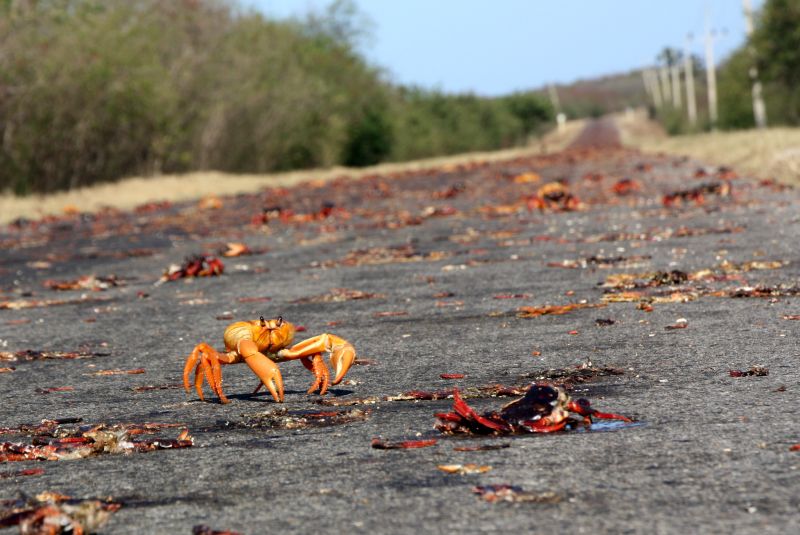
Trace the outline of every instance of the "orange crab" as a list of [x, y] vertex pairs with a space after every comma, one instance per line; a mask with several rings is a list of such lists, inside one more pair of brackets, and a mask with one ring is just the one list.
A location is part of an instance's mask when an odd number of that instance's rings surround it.
[[[200, 399], [204, 400], [202, 388], [204, 378], [223, 404], [230, 402], [222, 391], [221, 364], [233, 364], [245, 362], [261, 381], [255, 391], [259, 390], [262, 385], [267, 387], [276, 402], [284, 402], [283, 379], [276, 363], [300, 358], [302, 364], [314, 374], [315, 380], [307, 393], [319, 390], [320, 395], [325, 394], [330, 384], [338, 384], [356, 359], [355, 349], [349, 342], [337, 336], [325, 333], [305, 340], [290, 347], [294, 338], [295, 326], [281, 317], [265, 320], [263, 316], [256, 320], [231, 323], [226, 329], [223, 336], [226, 352], [219, 352], [206, 343], [201, 343], [196, 346], [186, 361], [183, 375], [184, 385], [188, 393], [190, 386], [189, 375], [194, 367], [195, 373], [194, 384]], [[330, 381], [330, 372], [321, 355], [326, 352], [330, 352], [330, 360], [335, 372], [334, 379]]]
[[577, 210], [581, 208], [581, 204], [577, 197], [572, 194], [567, 186], [560, 182], [549, 182], [540, 187], [535, 194], [527, 199], [527, 205], [529, 210], [552, 211], [564, 212]]

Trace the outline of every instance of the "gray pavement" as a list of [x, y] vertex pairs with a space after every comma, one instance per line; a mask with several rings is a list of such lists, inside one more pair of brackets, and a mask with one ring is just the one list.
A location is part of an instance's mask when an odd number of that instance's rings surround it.
[[[800, 314], [799, 192], [734, 177], [730, 196], [707, 187], [701, 203], [686, 193], [681, 206], [664, 206], [663, 195], [728, 182], [730, 173], [672, 156], [646, 156], [622, 149], [591, 146], [556, 155], [404, 175], [372, 177], [224, 198], [222, 208], [204, 211], [191, 204], [37, 222], [19, 222], [0, 233], [0, 366], [14, 369], [0, 375], [0, 428], [39, 423], [40, 419], [81, 418], [84, 423], [182, 423], [191, 431], [194, 447], [69, 460], [0, 462], [0, 500], [52, 490], [78, 498], [111, 497], [122, 506], [101, 530], [105, 533], [189, 533], [197, 525], [246, 533], [574, 532], [579, 533], [790, 533], [800, 531], [800, 452], [789, 450], [798, 441], [799, 320], [785, 319]], [[257, 381], [246, 366], [223, 367], [224, 389], [233, 402], [221, 406], [206, 386], [206, 403], [176, 387], [187, 355], [198, 341], [220, 346], [227, 323], [260, 316], [281, 316], [306, 328], [297, 338], [330, 331], [351, 341], [366, 364], [355, 367], [323, 400], [354, 405], [319, 405], [320, 396], [305, 394], [312, 377], [299, 363], [282, 363], [288, 411], [366, 410], [366, 419], [339, 425], [286, 429], [255, 425], [257, 415], [281, 408], [266, 394], [250, 395]], [[525, 385], [535, 377], [555, 376], [588, 363], [622, 372], [569, 384], [573, 396], [589, 398], [598, 409], [634, 416], [638, 424], [614, 429], [509, 437], [446, 437], [433, 430], [434, 413], [449, 410], [451, 399], [365, 402], [414, 390], [472, 389], [489, 384]], [[227, 241], [244, 242], [259, 254], [225, 259], [224, 275], [154, 284], [169, 265], [193, 253], [214, 252]], [[557, 503], [488, 503], [472, 492], [475, 485], [512, 484], [532, 493], [555, 492]], [[582, 203], [577, 211], [540, 210], [531, 204], [539, 186], [560, 179]], [[48, 279], [71, 280], [86, 274], [115, 275], [126, 283], [103, 291], [52, 291], [42, 284]], [[518, 307], [583, 303], [608, 305], [531, 318], [518, 317]], [[378, 435], [389, 441], [439, 438], [434, 447], [379, 451], [370, 445]], [[10, 354], [22, 351], [82, 351], [88, 358], [23, 360]], [[458, 475], [438, 471], [437, 465], [470, 463], [492, 467], [486, 474]], [[598, 285], [617, 273], [638, 274], [638, 287], [605, 288]], [[482, 395], [467, 400], [478, 410], [497, 409], [511, 398]], [[323, 297], [339, 287], [375, 295], [340, 301]], [[692, 275], [689, 279], [656, 286], [654, 273], [676, 271]], [[731, 377], [730, 371], [757, 367], [768, 368], [768, 376]], [[612, 187], [626, 177], [637, 184], [628, 195], [617, 195]], [[502, 443], [511, 447], [488, 451], [457, 451], [453, 448]], [[136, 375], [90, 375], [98, 370], [145, 368]], [[267, 224], [254, 224], [266, 208], [283, 207], [282, 219], [267, 209]], [[21, 476], [10, 472], [41, 467], [42, 474]], [[30, 441], [30, 436], [7, 434], [0, 441]], [[69, 303], [18, 308], [59, 298]], [[464, 379], [442, 380], [442, 373], [464, 373]], [[179, 429], [167, 428], [157, 436], [176, 438]], [[687, 328], [665, 329], [684, 317]], [[614, 319], [613, 325], [599, 326], [596, 319]]]

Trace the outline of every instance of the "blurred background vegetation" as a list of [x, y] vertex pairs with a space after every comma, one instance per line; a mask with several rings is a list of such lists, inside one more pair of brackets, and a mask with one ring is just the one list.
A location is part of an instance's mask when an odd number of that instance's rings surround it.
[[[257, 173], [338, 165], [354, 166], [524, 145], [554, 122], [548, 87], [499, 97], [458, 94], [394, 84], [380, 67], [370, 64], [361, 52], [371, 27], [350, 0], [334, 0], [327, 10], [291, 20], [272, 20], [257, 12], [243, 10], [235, 0], [0, 0], [0, 192], [29, 193], [65, 190], [126, 177], [208, 170]], [[800, 0], [765, 0], [748, 41], [717, 66], [719, 130], [753, 128], [752, 73], [755, 67], [763, 83], [769, 126], [800, 125]], [[711, 129], [706, 96], [706, 67], [701, 57], [692, 56], [698, 121], [688, 121], [685, 102], [678, 108], [667, 97], [658, 109], [645, 91], [641, 70], [554, 86], [561, 103], [558, 110], [570, 118], [592, 117], [645, 105], [669, 134], [699, 133]], [[683, 64], [683, 51], [666, 47], [655, 60], [655, 68]]]
[[368, 29], [350, 1], [335, 1], [326, 11], [298, 20], [271, 20], [222, 0], [0, 0], [0, 189], [21, 194], [70, 189], [129, 176], [213, 169], [222, 171], [255, 173], [341, 164], [358, 166], [467, 151], [501, 148], [523, 144], [553, 116], [545, 97], [531, 92], [496, 98], [450, 94], [393, 84], [358, 52], [358, 44]]
[[[763, 95], [767, 112], [767, 121], [770, 126], [800, 126], [800, 0], [766, 0], [760, 10], [754, 14], [754, 32], [743, 45], [732, 54], [723, 60], [717, 68], [718, 110], [719, 115], [716, 127], [722, 130], [735, 130], [755, 127], [752, 96], [753, 76], [756, 72], [763, 85]], [[700, 121], [694, 126], [687, 119], [685, 112], [666, 105], [657, 110], [653, 109], [653, 114], [670, 134], [694, 133], [711, 129], [706, 96], [705, 67], [697, 56], [694, 60], [698, 109]], [[680, 50], [666, 48], [657, 60], [660, 65], [670, 65], [670, 59], [681, 62], [683, 54]]]

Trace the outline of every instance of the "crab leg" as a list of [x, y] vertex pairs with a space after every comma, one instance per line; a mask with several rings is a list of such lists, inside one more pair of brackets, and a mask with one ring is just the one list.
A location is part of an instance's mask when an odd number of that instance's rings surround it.
[[189, 374], [194, 367], [196, 372], [195, 377], [197, 383], [197, 366], [200, 356], [199, 357], [198, 345], [192, 352], [187, 359], [185, 365], [183, 373], [183, 380], [185, 389], [188, 393], [190, 387], [189, 382]]
[[202, 374], [206, 379], [213, 393], [217, 395], [222, 403], [226, 403], [229, 401], [227, 399], [223, 399], [225, 395], [221, 396], [217, 390], [217, 386], [214, 380], [213, 368], [210, 364], [209, 359], [204, 352], [201, 356], [199, 367], [200, 367]]
[[219, 397], [221, 403], [225, 404], [229, 402], [222, 389], [221, 363], [229, 364], [237, 362], [236, 356], [228, 354], [221, 354], [206, 343], [200, 343], [194, 349], [187, 359], [184, 369], [183, 377], [184, 387], [188, 391], [190, 387], [189, 380], [189, 376], [193, 366], [195, 369], [195, 377], [194, 382], [196, 390], [200, 399], [204, 400], [202, 388], [203, 380], [206, 380], [214, 393]]
[[629, 423], [634, 421], [631, 418], [621, 415], [613, 413], [606, 413], [594, 410], [591, 415], [592, 416], [599, 419], [611, 419], [620, 420]]
[[301, 363], [310, 371], [315, 375], [315, 381], [307, 391], [308, 395], [319, 389], [320, 396], [325, 394], [330, 383], [330, 372], [323, 359], [322, 354], [318, 353], [310, 357], [305, 357], [301, 359]]
[[195, 388], [199, 397], [201, 401], [205, 401], [203, 392], [202, 387], [203, 382], [205, 377], [202, 366], [198, 364], [195, 370], [195, 376], [194, 380]]
[[[331, 384], [335, 385], [340, 382], [355, 360], [356, 356], [355, 350], [349, 342], [335, 335], [324, 333], [298, 343], [288, 349], [284, 349], [278, 352], [279, 358], [288, 360], [315, 356], [327, 352], [331, 353], [330, 361], [335, 371], [335, 376]], [[320, 358], [318, 363], [324, 366]], [[312, 362], [315, 367], [320, 366]]]
[[508, 426], [488, 419], [475, 412], [459, 395], [458, 389], [453, 389], [453, 397], [454, 401], [453, 406], [454, 413], [466, 420], [470, 422], [474, 422], [484, 427], [496, 432], [508, 432]]
[[613, 413], [604, 413], [592, 408], [588, 400], [582, 398], [577, 400], [568, 402], [567, 410], [578, 414], [589, 420], [587, 423], [591, 423], [591, 418], [594, 417], [600, 419], [611, 419], [620, 420], [626, 422], [630, 422], [634, 421], [625, 416]]
[[[202, 390], [202, 385], [204, 378], [207, 380], [213, 392], [219, 396], [214, 379], [213, 368], [209, 361], [211, 357], [209, 355], [217, 352], [206, 343], [200, 343], [194, 349], [187, 359], [184, 369], [183, 378], [184, 386], [187, 392], [189, 391], [189, 375], [192, 369], [195, 368], [195, 377], [194, 382], [196, 390], [200, 399], [204, 401], [204, 396]], [[220, 399], [224, 398], [224, 394]]]
[[567, 420], [565, 419], [557, 423], [552, 423], [549, 418], [544, 418], [534, 421], [528, 421], [522, 422], [523, 425], [530, 428], [534, 433], [548, 433], [563, 430], [567, 424]]

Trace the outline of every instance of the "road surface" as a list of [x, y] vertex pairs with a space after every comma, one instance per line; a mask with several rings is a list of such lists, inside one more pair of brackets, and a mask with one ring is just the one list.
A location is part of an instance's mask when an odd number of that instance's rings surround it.
[[[18, 428], [45, 419], [81, 419], [60, 427], [74, 435], [90, 424], [181, 424], [126, 438], [175, 440], [185, 426], [194, 446], [124, 454], [96, 453], [76, 460], [0, 462], [0, 500], [52, 491], [80, 499], [105, 498], [122, 505], [99, 531], [110, 533], [190, 533], [195, 526], [246, 533], [572, 532], [577, 533], [787, 533], [800, 531], [799, 431], [800, 194], [678, 157], [645, 155], [619, 147], [613, 125], [600, 122], [564, 153], [394, 175], [338, 180], [185, 204], [144, 205], [137, 210], [14, 222], [0, 232], [0, 352], [1, 427], [8, 427], [0, 441], [30, 444], [37, 432]], [[224, 390], [233, 402], [222, 406], [206, 386], [206, 403], [180, 385], [183, 362], [201, 340], [219, 347], [229, 322], [260, 317], [282, 317], [306, 328], [297, 337], [332, 332], [354, 343], [361, 361], [324, 397], [304, 393], [313, 377], [296, 361], [280, 365], [288, 389], [282, 406], [264, 392], [251, 396], [257, 381], [246, 366], [223, 366]], [[445, 393], [457, 386], [479, 412], [496, 409], [514, 398], [492, 395], [537, 381], [557, 381], [598, 408], [634, 417], [636, 424], [509, 437], [448, 437], [434, 430], [435, 413], [450, 410], [452, 399], [409, 400], [411, 390]], [[196, 254], [219, 254], [229, 242], [245, 243], [255, 254], [222, 258], [224, 274], [157, 283], [170, 266]], [[503, 483], [517, 488], [516, 501], [487, 502], [473, 489]], [[390, 442], [438, 439], [426, 448], [383, 450], [370, 447], [376, 436]], [[105, 280], [106, 290], [54, 290], [89, 274]], [[436, 466], [455, 464], [492, 467], [481, 474], [447, 474]], [[544, 305], [591, 305], [560, 314], [538, 315]], [[488, 445], [508, 446], [497, 450], [458, 451]]]

